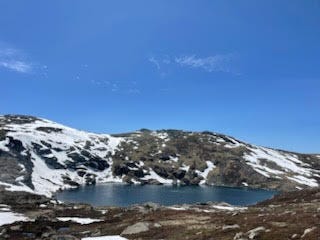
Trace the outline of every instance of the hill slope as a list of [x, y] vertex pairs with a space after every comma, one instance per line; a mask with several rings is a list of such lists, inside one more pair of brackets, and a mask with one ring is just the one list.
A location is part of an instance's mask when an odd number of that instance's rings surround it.
[[74, 187], [80, 184], [93, 184], [97, 182], [121, 182], [151, 184], [208, 184], [228, 186], [244, 186], [284, 190], [292, 190], [296, 188], [317, 187], [320, 182], [320, 155], [300, 154], [251, 145], [225, 135], [209, 132], [189, 132], [174, 130], [162, 130], [158, 131], [142, 130], [130, 133], [114, 135], [89, 133], [64, 126], [47, 120], [29, 116], [7, 115], [0, 117], [0, 185], [4, 185], [9, 190], [21, 190], [49, 196], [54, 192], [60, 189]]

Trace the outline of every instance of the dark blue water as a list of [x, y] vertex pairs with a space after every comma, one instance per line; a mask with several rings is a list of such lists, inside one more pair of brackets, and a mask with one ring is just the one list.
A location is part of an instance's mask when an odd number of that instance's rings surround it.
[[212, 201], [215, 202], [226, 202], [230, 204], [243, 206], [252, 204], [272, 197], [277, 192], [273, 191], [261, 190], [256, 190], [245, 188], [235, 188], [206, 186], [170, 186], [162, 185], [158, 186], [154, 185], [144, 185], [106, 184], [99, 184], [101, 185], [89, 186], [84, 186], [77, 189], [63, 191], [57, 194], [57, 198], [62, 201], [68, 202], [87, 203], [96, 206], [128, 206], [133, 204], [149, 202], [154, 202], [163, 205], [170, 205], [188, 203], [195, 203]]

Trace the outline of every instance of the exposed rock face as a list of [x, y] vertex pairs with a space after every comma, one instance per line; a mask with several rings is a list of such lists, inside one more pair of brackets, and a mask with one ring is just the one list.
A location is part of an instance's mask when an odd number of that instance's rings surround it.
[[112, 135], [88, 133], [74, 129], [46, 120], [28, 116], [7, 115], [0, 117], [0, 184], [12, 190], [32, 191], [36, 193], [48, 195], [59, 189], [79, 186], [81, 184], [94, 184], [98, 182], [120, 182], [150, 184], [179, 184], [186, 185], [209, 184], [225, 186], [247, 186], [257, 188], [265, 188], [283, 190], [292, 190], [296, 188], [318, 187], [320, 178], [320, 156], [294, 153], [251, 145], [221, 134], [209, 132], [189, 132], [174, 130], [168, 130], [152, 131], [144, 129], [132, 133]]

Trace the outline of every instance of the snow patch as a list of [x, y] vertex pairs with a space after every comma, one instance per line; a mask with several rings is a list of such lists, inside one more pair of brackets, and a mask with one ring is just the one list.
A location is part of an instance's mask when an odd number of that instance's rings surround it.
[[83, 225], [86, 224], [90, 224], [96, 222], [100, 222], [103, 220], [97, 219], [86, 218], [74, 217], [58, 217], [56, 218], [60, 221], [67, 222], [65, 221], [70, 221], [78, 223]]
[[227, 206], [218, 205], [214, 205], [211, 207], [216, 209], [229, 211], [242, 210], [246, 210], [247, 208], [248, 207], [243, 207]]
[[22, 214], [6, 211], [4, 212], [0, 212], [0, 226], [8, 224], [11, 224], [18, 221], [30, 221], [30, 219], [26, 217]]
[[201, 180], [200, 184], [205, 184], [207, 179], [208, 174], [215, 168], [215, 165], [210, 161], [206, 161], [207, 167], [203, 172], [198, 171], [198, 170], [195, 172], [199, 173], [197, 174], [203, 177], [205, 179]]
[[[316, 180], [312, 178], [316, 173], [317, 171], [312, 169], [309, 164], [302, 162], [295, 154], [291, 154], [262, 147], [253, 146], [248, 149], [252, 152], [250, 154], [246, 154], [243, 156], [249, 166], [250, 166], [257, 172], [264, 176], [269, 178], [271, 177], [281, 179], [285, 177], [300, 184], [305, 185], [311, 187], [316, 187], [319, 185]], [[268, 167], [266, 163], [270, 163]], [[274, 169], [275, 165], [277, 166], [276, 169]]]
[[156, 173], [155, 173], [153, 169], [149, 168], [149, 175], [147, 175], [140, 179], [145, 180], [152, 180], [150, 179], [156, 180], [161, 183], [164, 184], [172, 184], [173, 182], [173, 180], [171, 179], [167, 179], [163, 178]]
[[5, 145], [9, 144], [9, 138], [6, 137], [5, 140], [1, 141], [0, 142], [0, 149], [4, 151], [9, 151], [9, 148]]
[[126, 238], [122, 237], [118, 235], [114, 235], [110, 236], [106, 236], [94, 237], [90, 237], [82, 238], [82, 240], [129, 240]]

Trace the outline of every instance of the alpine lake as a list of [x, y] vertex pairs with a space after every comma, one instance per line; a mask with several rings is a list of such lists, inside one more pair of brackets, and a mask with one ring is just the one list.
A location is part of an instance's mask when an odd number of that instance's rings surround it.
[[137, 185], [115, 184], [96, 184], [98, 185], [82, 186], [76, 189], [66, 190], [57, 193], [56, 195], [57, 199], [64, 202], [81, 203], [86, 203], [95, 206], [116, 206], [125, 207], [136, 204], [142, 204], [148, 202], [153, 202], [162, 205], [173, 205], [190, 204], [212, 202], [225, 202], [233, 205], [244, 206], [251, 205], [270, 198], [277, 193], [276, 191], [257, 189], [210, 186], [183, 186], [161, 185]]

